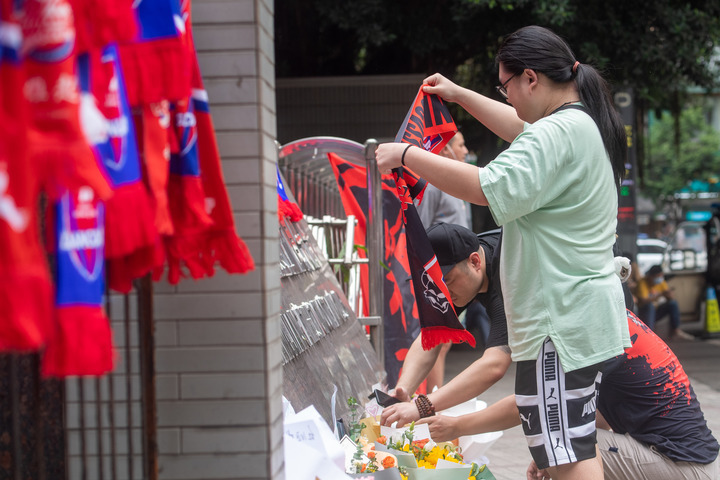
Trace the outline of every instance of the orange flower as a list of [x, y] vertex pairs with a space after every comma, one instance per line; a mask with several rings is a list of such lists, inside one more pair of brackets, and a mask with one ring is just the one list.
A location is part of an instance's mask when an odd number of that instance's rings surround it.
[[395, 467], [395, 461], [393, 457], [391, 456], [386, 456], [382, 461], [382, 465], [384, 469]]
[[377, 442], [382, 444], [385, 445], [387, 444], [387, 438], [383, 435], [384, 436], [379, 436], [376, 440]]
[[412, 442], [414, 446], [416, 446], [421, 449], [426, 445], [429, 440], [430, 439], [423, 439], [421, 440], [417, 440]]
[[376, 454], [376, 452], [372, 450], [371, 450], [366, 453], [368, 454], [366, 454], [369, 459], [371, 459], [375, 458]]

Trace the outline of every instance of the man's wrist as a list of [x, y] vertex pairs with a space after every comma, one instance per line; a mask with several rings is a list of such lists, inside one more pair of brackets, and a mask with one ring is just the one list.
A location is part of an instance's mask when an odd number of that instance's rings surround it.
[[416, 397], [414, 401], [420, 415], [420, 418], [426, 418], [435, 415], [435, 408], [426, 395], [422, 394]]

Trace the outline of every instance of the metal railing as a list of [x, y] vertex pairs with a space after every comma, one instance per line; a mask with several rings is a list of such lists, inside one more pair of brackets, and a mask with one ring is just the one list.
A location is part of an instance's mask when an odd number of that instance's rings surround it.
[[[345, 139], [330, 137], [313, 137], [295, 141], [279, 147], [279, 157], [278, 164], [286, 183], [285, 188], [290, 190], [311, 226], [322, 230], [325, 240], [324, 245], [330, 265], [342, 265], [351, 270], [359, 264], [368, 264], [368, 314], [363, 316], [356, 302], [353, 306], [361, 324], [369, 326], [372, 345], [382, 364], [384, 355], [382, 324], [383, 300], [383, 278], [382, 263], [383, 255], [382, 202], [381, 179], [375, 163], [376, 140], [368, 140], [364, 145]], [[333, 170], [327, 157], [327, 153], [335, 153], [343, 159], [366, 169], [367, 180], [368, 210], [366, 221], [366, 239], [367, 259], [352, 255], [355, 219], [348, 221]], [[359, 281], [348, 282], [340, 273], [336, 272], [345, 293], [349, 300], [361, 298]]]

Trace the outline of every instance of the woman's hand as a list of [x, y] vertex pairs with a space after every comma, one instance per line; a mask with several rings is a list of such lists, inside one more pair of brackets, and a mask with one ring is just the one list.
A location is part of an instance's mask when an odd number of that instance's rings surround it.
[[420, 414], [414, 402], [410, 401], [395, 404], [383, 409], [381, 415], [380, 424], [386, 426], [390, 426], [394, 423], [397, 422], [398, 427], [401, 427], [412, 422], [420, 419]]
[[384, 143], [379, 145], [376, 151], [376, 155], [377, 167], [381, 174], [389, 174], [393, 168], [397, 168], [401, 166], [401, 159], [403, 152], [409, 145], [408, 143]]
[[427, 423], [429, 428], [430, 436], [435, 442], [451, 441], [459, 437], [459, 429], [457, 423], [457, 419], [461, 417], [455, 417], [443, 415], [436, 415], [431, 417], [423, 418], [415, 422], [417, 424]]
[[435, 94], [439, 96], [444, 100], [453, 102], [457, 102], [457, 96], [462, 87], [460, 87], [439, 73], [436, 73], [423, 80], [423, 92], [430, 94]]

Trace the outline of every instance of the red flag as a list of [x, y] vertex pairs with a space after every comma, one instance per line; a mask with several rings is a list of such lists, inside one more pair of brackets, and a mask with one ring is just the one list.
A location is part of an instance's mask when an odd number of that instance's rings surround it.
[[[448, 342], [459, 343], [465, 341], [475, 347], [475, 339], [460, 323], [450, 299], [450, 295], [442, 276], [442, 272], [412, 200], [423, 192], [417, 190], [424, 187], [422, 180], [406, 168], [400, 167], [392, 170], [401, 203], [405, 225], [408, 256], [420, 321], [423, 348], [428, 350], [439, 344]], [[431, 152], [438, 153], [458, 130], [446, 106], [438, 96], [424, 93], [421, 87], [394, 141], [412, 144]]]

